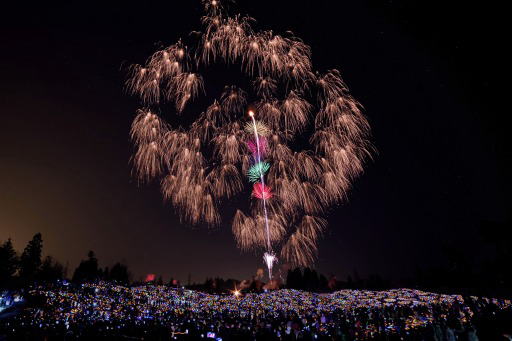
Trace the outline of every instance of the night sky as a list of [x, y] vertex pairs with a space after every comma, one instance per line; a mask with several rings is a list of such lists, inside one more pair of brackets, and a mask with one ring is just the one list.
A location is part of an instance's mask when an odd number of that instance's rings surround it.
[[[450, 7], [434, 2], [344, 0], [340, 1], [240, 0], [236, 11], [256, 17], [259, 27], [280, 32], [291, 30], [312, 47], [314, 67], [318, 70], [339, 68], [353, 95], [362, 103], [372, 128], [372, 140], [378, 152], [355, 183], [346, 204], [332, 208], [328, 216], [329, 228], [319, 246], [318, 270], [327, 275], [333, 273], [342, 279], [356, 269], [362, 277], [375, 272], [393, 280], [411, 275], [417, 265], [425, 267], [443, 263], [443, 247], [458, 244], [479, 262], [487, 257], [487, 249], [476, 231], [483, 221], [505, 222], [510, 219], [509, 170], [505, 165], [509, 151], [503, 146], [508, 129], [504, 121], [506, 109], [498, 104], [497, 80], [502, 72], [499, 61], [504, 41], [499, 36], [501, 21], [496, 18], [495, 7], [455, 0]], [[185, 280], [190, 272], [193, 281], [203, 281], [206, 276], [247, 278], [262, 266], [260, 254], [241, 254], [234, 244], [229, 219], [216, 231], [182, 225], [172, 208], [164, 205], [157, 185], [142, 186], [131, 176], [129, 128], [138, 105], [137, 99], [126, 94], [123, 88], [126, 65], [142, 62], [162, 45], [167, 46], [200, 26], [201, 6], [199, 1], [179, 1], [102, 4], [86, 1], [57, 6], [47, 3], [3, 10], [0, 33], [0, 242], [11, 236], [20, 252], [35, 232], [42, 232], [45, 252], [68, 264], [71, 272], [90, 249], [95, 251], [102, 267], [124, 260], [135, 277], [152, 272]]]

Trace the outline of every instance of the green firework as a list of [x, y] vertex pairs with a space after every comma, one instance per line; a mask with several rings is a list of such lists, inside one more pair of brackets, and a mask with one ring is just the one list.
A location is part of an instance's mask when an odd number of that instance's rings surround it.
[[266, 162], [259, 162], [250, 167], [249, 171], [248, 169], [247, 175], [250, 181], [254, 183], [260, 180], [261, 175], [263, 175], [269, 170], [270, 166], [270, 164]]

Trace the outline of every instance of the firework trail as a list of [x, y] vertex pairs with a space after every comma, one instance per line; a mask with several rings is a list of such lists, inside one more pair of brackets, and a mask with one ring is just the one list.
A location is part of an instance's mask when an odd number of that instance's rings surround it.
[[[126, 89], [139, 97], [144, 108], [138, 111], [132, 124], [131, 137], [136, 149], [132, 159], [135, 176], [143, 182], [159, 180], [163, 196], [178, 212], [182, 220], [194, 224], [205, 223], [212, 226], [221, 224], [219, 209], [222, 201], [239, 196], [242, 192], [251, 193], [250, 212], [237, 211], [232, 222], [232, 230], [239, 248], [246, 251], [264, 249], [263, 259], [272, 277], [272, 266], [277, 260], [276, 250], [283, 261], [296, 266], [310, 266], [316, 258], [318, 241], [327, 226], [323, 217], [329, 208], [346, 200], [352, 181], [362, 173], [364, 162], [371, 156], [372, 146], [368, 141], [370, 129], [359, 104], [349, 93], [339, 71], [335, 70], [320, 73], [313, 70], [310, 47], [290, 33], [281, 35], [254, 29], [254, 19], [242, 15], [229, 16], [219, 0], [204, 0], [205, 15], [202, 19], [202, 29], [189, 36], [191, 42], [188, 47], [182, 40], [153, 54], [144, 65], [132, 65]], [[238, 65], [241, 71], [240, 84], [226, 85], [220, 97], [213, 99], [206, 94], [207, 72], [212, 64]], [[172, 127], [164, 118], [161, 112], [170, 110], [179, 115], [194, 115], [189, 104], [198, 100], [211, 102], [190, 126]], [[307, 150], [293, 150], [298, 145], [304, 145], [306, 140], [310, 146]], [[244, 174], [248, 177], [248, 184], [241, 181]], [[242, 79], [251, 78], [249, 84]]]
[[272, 272], [273, 264], [277, 259], [272, 249], [270, 238], [270, 232], [269, 228], [267, 206], [266, 201], [272, 197], [270, 189], [271, 188], [265, 187], [264, 174], [270, 167], [268, 163], [262, 163], [261, 156], [261, 150], [260, 139], [256, 122], [253, 111], [249, 111], [249, 115], [252, 120], [256, 145], [256, 163], [249, 171], [249, 178], [251, 181], [254, 177], [254, 172], [259, 172], [260, 183], [255, 183], [253, 193], [262, 193], [253, 196], [260, 198], [263, 203], [263, 207], [265, 223], [265, 229], [267, 241], [266, 250], [263, 258], [267, 266], [270, 280], [272, 280]]

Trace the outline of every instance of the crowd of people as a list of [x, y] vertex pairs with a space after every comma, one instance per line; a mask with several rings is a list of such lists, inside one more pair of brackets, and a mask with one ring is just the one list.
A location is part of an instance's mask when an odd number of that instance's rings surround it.
[[22, 296], [18, 293], [11, 293], [7, 291], [0, 291], [0, 313], [1, 313], [5, 310], [9, 309], [14, 306], [22, 302], [23, 300]]
[[262, 340], [351, 340], [368, 339], [397, 340], [454, 340], [458, 339], [478, 340], [478, 333], [475, 325], [480, 317], [494, 315], [512, 310], [511, 300], [494, 299], [437, 294], [411, 289], [399, 289], [384, 291], [343, 290], [328, 294], [319, 294], [287, 289], [276, 290], [263, 293], [243, 293], [237, 292], [222, 295], [208, 294], [182, 288], [149, 285], [136, 287], [125, 287], [106, 282], [76, 286], [64, 283], [52, 287], [39, 286], [26, 293], [27, 307], [0, 325], [0, 334], [25, 337], [51, 336], [90, 337], [165, 339]]

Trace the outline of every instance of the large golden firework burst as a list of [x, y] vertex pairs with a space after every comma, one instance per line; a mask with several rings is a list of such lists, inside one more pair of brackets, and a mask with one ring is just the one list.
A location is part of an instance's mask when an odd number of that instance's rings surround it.
[[[232, 221], [232, 230], [239, 247], [244, 250], [252, 250], [265, 247], [267, 238], [285, 261], [297, 266], [308, 266], [315, 261], [318, 240], [326, 228], [325, 209], [344, 201], [353, 179], [362, 172], [364, 162], [370, 155], [369, 126], [358, 102], [352, 97], [337, 70], [330, 70], [322, 74], [313, 71], [310, 47], [293, 35], [277, 35], [270, 31], [260, 31], [253, 28], [253, 19], [246, 16], [229, 16], [219, 0], [203, 1], [206, 15], [202, 19], [202, 29], [190, 47], [181, 41], [153, 54], [144, 65], [136, 65], [131, 68], [127, 89], [140, 97], [144, 109], [139, 110], [133, 122], [131, 133], [136, 149], [133, 159], [135, 175], [142, 180], [158, 179], [165, 199], [173, 205], [184, 221], [194, 224], [204, 222], [210, 225], [220, 225], [219, 207], [222, 200], [232, 198], [243, 191], [251, 192], [252, 186], [241, 179], [251, 168], [251, 154], [246, 142], [252, 137], [251, 124], [246, 114], [249, 105], [254, 109], [260, 134], [265, 140], [266, 162], [271, 164], [265, 183], [274, 191], [267, 203], [269, 235], [266, 237], [260, 201], [253, 201], [249, 212], [237, 211]], [[204, 85], [207, 81], [199, 72], [216, 63], [239, 65], [242, 73], [252, 79], [251, 85], [243, 90], [240, 84], [226, 86], [219, 99], [208, 99]], [[177, 115], [187, 110], [187, 105], [200, 97], [211, 102], [188, 128], [172, 128], [159, 113], [161, 103], [173, 103]], [[297, 138], [309, 141], [309, 149], [294, 152], [291, 147]]]

